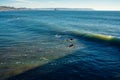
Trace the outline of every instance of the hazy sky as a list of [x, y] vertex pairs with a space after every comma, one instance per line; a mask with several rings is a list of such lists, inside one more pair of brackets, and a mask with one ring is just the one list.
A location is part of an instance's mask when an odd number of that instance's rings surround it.
[[37, 8], [91, 8], [99, 10], [120, 10], [120, 0], [0, 0], [0, 6], [7, 6], [22, 7]]

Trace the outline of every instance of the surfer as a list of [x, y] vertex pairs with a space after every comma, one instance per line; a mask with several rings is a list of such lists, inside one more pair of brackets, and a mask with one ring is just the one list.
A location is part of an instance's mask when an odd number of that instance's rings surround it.
[[72, 38], [65, 40], [67, 42], [73, 42], [75, 40]]
[[70, 43], [67, 47], [69, 48], [73, 48], [75, 46], [74, 43], [74, 39], [72, 38], [68, 38], [70, 39], [65, 40], [65, 42]]
[[74, 44], [71, 44], [68, 46], [69, 48], [74, 47]]
[[73, 41], [75, 40], [72, 38], [70, 38], [69, 41], [70, 42], [72, 43], [67, 47], [71, 48], [74, 47]]
[[70, 37], [70, 41], [73, 41], [75, 39], [71, 38]]

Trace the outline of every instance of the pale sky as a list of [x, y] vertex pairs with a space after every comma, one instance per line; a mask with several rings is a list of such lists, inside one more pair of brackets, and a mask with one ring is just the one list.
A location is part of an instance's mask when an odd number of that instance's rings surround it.
[[0, 0], [0, 6], [7, 6], [20, 7], [35, 8], [92, 8], [98, 10], [120, 10], [120, 0]]

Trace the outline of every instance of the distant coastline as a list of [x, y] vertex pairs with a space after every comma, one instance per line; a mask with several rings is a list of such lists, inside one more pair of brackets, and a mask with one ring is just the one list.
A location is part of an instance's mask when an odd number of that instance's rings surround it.
[[6, 6], [0, 6], [0, 11], [4, 11], [17, 10], [26, 10], [28, 8], [18, 8]]
[[94, 11], [94, 9], [90, 8], [18, 8], [6, 6], [0, 6], [0, 11], [4, 11], [17, 10], [37, 10], [50, 11]]
[[37, 10], [45, 10], [58, 11], [94, 11], [94, 9], [90, 8], [32, 8], [30, 9]]

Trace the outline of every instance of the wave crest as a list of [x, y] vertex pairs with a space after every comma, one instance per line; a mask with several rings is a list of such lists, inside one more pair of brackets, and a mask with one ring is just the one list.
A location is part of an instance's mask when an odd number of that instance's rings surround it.
[[116, 46], [120, 47], [120, 38], [115, 37], [113, 36], [101, 34], [98, 34], [86, 32], [87, 33], [75, 31], [71, 31], [67, 33], [69, 33], [69, 34], [78, 38], [80, 38], [91, 41], [100, 42], [105, 43]]

